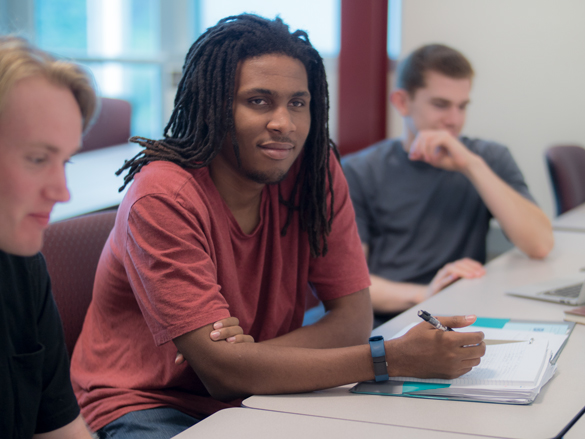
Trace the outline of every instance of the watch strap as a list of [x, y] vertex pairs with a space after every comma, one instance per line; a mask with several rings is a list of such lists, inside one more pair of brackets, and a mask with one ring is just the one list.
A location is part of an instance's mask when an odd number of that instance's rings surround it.
[[389, 377], [387, 370], [387, 364], [385, 352], [384, 338], [381, 336], [373, 336], [375, 337], [370, 337], [369, 341], [370, 347], [373, 363], [375, 378], [375, 382], [387, 381]]

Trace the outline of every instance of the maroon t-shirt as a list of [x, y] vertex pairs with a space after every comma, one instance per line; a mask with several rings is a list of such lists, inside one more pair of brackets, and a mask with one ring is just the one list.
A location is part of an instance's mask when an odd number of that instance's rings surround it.
[[335, 217], [327, 240], [330, 252], [324, 257], [311, 258], [307, 233], [301, 231], [296, 212], [284, 237], [281, 230], [286, 220], [287, 208], [279, 202], [279, 190], [287, 199], [299, 167], [298, 159], [286, 179], [279, 184], [266, 186], [262, 194], [259, 224], [251, 234], [244, 234], [212, 182], [207, 168], [188, 170], [169, 162], [159, 161], [148, 164], [136, 176], [119, 209], [115, 225], [101, 256], [95, 280], [93, 297], [80, 338], [73, 354], [71, 369], [74, 389], [86, 420], [95, 431], [128, 412], [162, 406], [170, 406], [199, 418], [231, 405], [212, 399], [194, 371], [185, 363], [180, 366], [174, 364], [176, 349], [172, 339], [232, 315], [238, 317], [244, 332], [261, 341], [277, 337], [299, 328], [302, 323], [309, 282], [313, 284], [321, 301], [335, 299], [366, 288], [369, 284], [369, 274], [358, 235], [346, 181], [337, 160], [331, 156]]

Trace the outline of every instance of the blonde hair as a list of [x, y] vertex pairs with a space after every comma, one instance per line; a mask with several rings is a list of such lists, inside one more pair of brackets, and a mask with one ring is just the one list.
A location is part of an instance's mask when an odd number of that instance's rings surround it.
[[43, 51], [34, 47], [22, 38], [13, 36], [0, 36], [0, 111], [2, 111], [7, 94], [19, 80], [40, 75], [56, 85], [62, 86], [70, 90], [78, 103], [82, 117], [83, 130], [85, 131], [90, 124], [96, 112], [97, 100], [91, 77], [82, 67], [74, 63], [55, 59], [54, 57]]

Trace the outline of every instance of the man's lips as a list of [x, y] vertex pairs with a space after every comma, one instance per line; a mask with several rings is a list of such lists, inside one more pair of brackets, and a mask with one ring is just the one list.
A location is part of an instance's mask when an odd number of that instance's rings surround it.
[[31, 217], [42, 226], [46, 226], [49, 222], [50, 218], [50, 212], [35, 212], [37, 213], [32, 213], [28, 215]]
[[294, 148], [294, 144], [290, 143], [271, 142], [258, 145], [258, 146], [265, 155], [274, 160], [281, 160], [285, 159], [291, 155]]

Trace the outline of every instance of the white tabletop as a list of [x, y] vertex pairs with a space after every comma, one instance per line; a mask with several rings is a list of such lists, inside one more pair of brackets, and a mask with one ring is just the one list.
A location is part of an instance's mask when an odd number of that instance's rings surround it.
[[[553, 438], [579, 411], [585, 404], [585, 326], [577, 324], [557, 363], [557, 373], [531, 405], [511, 405], [434, 400], [370, 395], [358, 395], [348, 392], [352, 385], [306, 394], [250, 397], [242, 403], [246, 407], [300, 414], [449, 432], [511, 438]], [[563, 320], [563, 311], [567, 306], [504, 295], [506, 287], [579, 272], [585, 265], [585, 234], [577, 233], [555, 232], [556, 247], [544, 261], [531, 260], [515, 249], [487, 264], [487, 274], [481, 279], [459, 281], [420, 306], [409, 310], [373, 331], [388, 338], [412, 322], [420, 321], [415, 312], [421, 307], [435, 315], [474, 314], [485, 317], [551, 320]], [[578, 424], [575, 431], [583, 431], [585, 427]]]
[[585, 203], [584, 203], [568, 211], [554, 219], [552, 223], [555, 230], [561, 230], [579, 232], [585, 232]]
[[[453, 439], [453, 434], [434, 431], [430, 433], [426, 430], [386, 425], [325, 418], [242, 408], [231, 408], [222, 410], [209, 417], [175, 437], [175, 439], [206, 438], [271, 439], [322, 439], [329, 438], [344, 439], [388, 437], [406, 439], [426, 439], [430, 437], [438, 439]], [[463, 435], [457, 435], [457, 439], [478, 438], [481, 436]]]
[[142, 150], [140, 146], [132, 143], [119, 145], [76, 154], [66, 166], [66, 177], [71, 196], [70, 202], [56, 204], [51, 215], [51, 222], [57, 221], [76, 216], [119, 205], [127, 189], [120, 193], [118, 189], [122, 186], [124, 173], [118, 177], [114, 174], [123, 165], [125, 160], [129, 160]]

